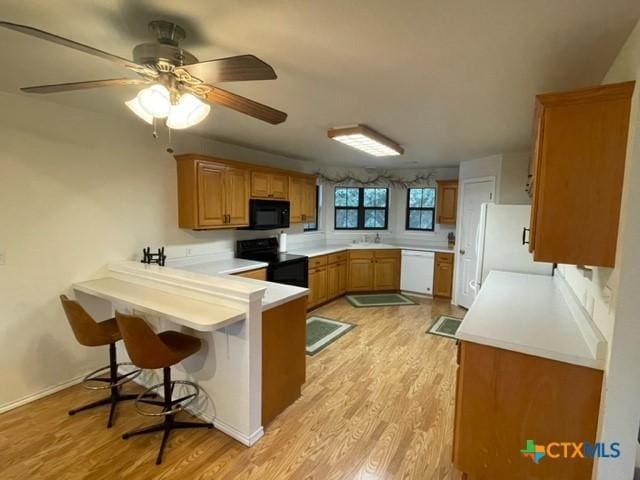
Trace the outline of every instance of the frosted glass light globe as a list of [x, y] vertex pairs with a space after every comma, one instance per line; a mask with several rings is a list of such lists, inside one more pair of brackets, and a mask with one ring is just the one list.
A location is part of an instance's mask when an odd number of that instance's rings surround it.
[[210, 106], [199, 99], [190, 93], [187, 93], [182, 95], [178, 103], [172, 106], [167, 121], [167, 127], [174, 129], [185, 129], [197, 124], [206, 118], [210, 111]]
[[164, 118], [168, 116], [172, 107], [171, 105], [170, 94], [167, 88], [160, 84], [156, 84], [140, 91], [137, 96], [140, 106], [150, 115], [157, 118]]

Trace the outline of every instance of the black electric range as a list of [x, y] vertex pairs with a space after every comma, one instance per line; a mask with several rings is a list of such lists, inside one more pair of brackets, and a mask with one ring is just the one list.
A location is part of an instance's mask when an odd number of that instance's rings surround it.
[[308, 257], [306, 256], [278, 252], [278, 240], [274, 237], [260, 239], [246, 240], [238, 241], [236, 245], [236, 257], [240, 258], [268, 263], [267, 272], [267, 280], [273, 282], [303, 287], [308, 287]]

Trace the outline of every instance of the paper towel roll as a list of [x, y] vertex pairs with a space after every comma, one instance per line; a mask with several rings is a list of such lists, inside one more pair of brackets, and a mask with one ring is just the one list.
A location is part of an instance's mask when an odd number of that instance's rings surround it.
[[279, 253], [283, 253], [287, 251], [287, 235], [284, 231], [279, 234]]

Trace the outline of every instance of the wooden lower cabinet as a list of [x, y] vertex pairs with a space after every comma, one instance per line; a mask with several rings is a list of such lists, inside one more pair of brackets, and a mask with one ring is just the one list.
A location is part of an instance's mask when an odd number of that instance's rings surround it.
[[258, 269], [239, 273], [235, 274], [235, 276], [260, 280], [266, 281], [267, 279], [267, 270], [264, 268], [260, 268], [262, 269]]
[[[469, 342], [463, 340], [459, 345], [459, 360], [454, 428], [453, 461], [456, 467], [474, 480], [515, 479], [559, 480], [583, 480], [591, 478], [593, 460], [588, 458], [556, 458], [544, 457], [536, 464], [521, 453], [529, 439], [538, 445], [547, 445], [553, 442], [595, 442], [603, 376], [602, 371]], [[554, 453], [560, 453], [563, 447], [557, 447]]]
[[374, 252], [374, 282], [373, 286], [375, 291], [394, 290], [400, 289], [400, 250], [379, 250]]
[[296, 400], [300, 397], [302, 386], [306, 379], [306, 305], [307, 299], [304, 297], [266, 311], [262, 315], [262, 426], [266, 425]]
[[338, 297], [346, 293], [347, 283], [347, 261], [329, 264], [327, 268], [327, 283], [328, 299], [330, 300]]
[[311, 308], [327, 301], [328, 297], [327, 286], [327, 266], [319, 266], [321, 267], [310, 268], [308, 275], [308, 286], [309, 290], [308, 301], [308, 307]]
[[434, 269], [433, 296], [436, 297], [449, 299], [452, 297], [453, 279], [454, 255], [451, 253], [442, 253], [438, 252], [435, 256]]
[[374, 252], [371, 250], [354, 250], [349, 252], [348, 275], [348, 283], [347, 290], [351, 292], [362, 291], [372, 291], [374, 288]]

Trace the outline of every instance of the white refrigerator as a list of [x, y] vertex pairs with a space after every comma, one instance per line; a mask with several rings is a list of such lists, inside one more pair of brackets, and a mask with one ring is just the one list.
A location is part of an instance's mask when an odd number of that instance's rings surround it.
[[[528, 250], [528, 245], [524, 243], [524, 229], [529, 227], [531, 209], [530, 205], [504, 205], [489, 203], [482, 203], [478, 230], [476, 275], [473, 287], [477, 293], [488, 275], [493, 270], [544, 275], [552, 275], [552, 263], [534, 262], [533, 257]], [[526, 241], [529, 237], [527, 232]]]

